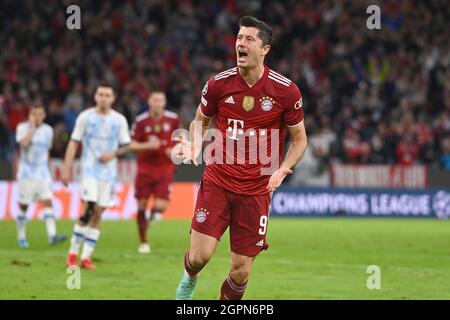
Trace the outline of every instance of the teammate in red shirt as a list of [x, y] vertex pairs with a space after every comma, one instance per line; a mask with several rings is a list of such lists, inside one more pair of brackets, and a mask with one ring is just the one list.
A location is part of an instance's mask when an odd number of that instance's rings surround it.
[[132, 130], [132, 140], [139, 142], [143, 142], [147, 141], [154, 142], [158, 146], [153, 150], [145, 151], [138, 154], [137, 159], [138, 169], [135, 184], [135, 194], [138, 201], [138, 217], [137, 219], [139, 232], [140, 242], [139, 252], [144, 253], [150, 252], [150, 248], [147, 241], [147, 235], [148, 221], [145, 215], [148, 200], [151, 195], [154, 195], [154, 202], [150, 214], [150, 221], [157, 219], [166, 209], [169, 203], [176, 166], [171, 159], [171, 150], [176, 143], [172, 140], [172, 133], [181, 126], [178, 115], [170, 111], [165, 110], [166, 102], [166, 96], [164, 92], [160, 91], [153, 91], [149, 98], [149, 111], [138, 116]]
[[[138, 211], [137, 220], [140, 243], [138, 250], [142, 254], [150, 253], [150, 246], [147, 240], [148, 221], [149, 222], [159, 219], [168, 206], [176, 167], [171, 158], [171, 151], [176, 142], [172, 141], [172, 133], [180, 127], [180, 122], [177, 114], [165, 109], [166, 105], [166, 96], [164, 90], [153, 90], [148, 99], [149, 110], [137, 117], [135, 122], [132, 127], [132, 143], [116, 151], [113, 156], [117, 156], [129, 152], [139, 152], [137, 155], [137, 174], [135, 182], [135, 194], [138, 204]], [[148, 206], [148, 200], [151, 195], [155, 196], [148, 220], [145, 213]], [[147, 146], [150, 144], [151, 148], [144, 149], [142, 146]], [[110, 156], [103, 160], [110, 160]]]
[[[269, 51], [272, 38], [272, 32], [269, 26], [256, 18], [247, 16], [239, 20], [240, 29], [236, 41], [237, 67], [221, 72], [207, 82], [202, 92], [201, 101], [194, 120], [190, 126], [190, 141], [178, 137], [180, 148], [176, 151], [183, 162], [192, 161], [196, 164], [201, 151], [202, 137], [214, 117], [216, 129], [213, 142], [208, 147], [205, 172], [202, 178], [191, 228], [191, 245], [185, 256], [185, 271], [177, 289], [176, 299], [192, 299], [198, 274], [211, 258], [223, 233], [230, 226], [231, 258], [231, 269], [221, 288], [220, 299], [241, 299], [244, 293], [254, 259], [262, 250], [269, 248], [266, 239], [269, 208], [272, 193], [300, 160], [306, 147], [307, 141], [303, 118], [303, 109], [301, 93], [296, 85], [290, 80], [264, 65], [264, 59]], [[284, 159], [281, 163], [286, 127], [291, 137], [291, 143]], [[197, 132], [196, 127], [200, 127], [202, 132]]]

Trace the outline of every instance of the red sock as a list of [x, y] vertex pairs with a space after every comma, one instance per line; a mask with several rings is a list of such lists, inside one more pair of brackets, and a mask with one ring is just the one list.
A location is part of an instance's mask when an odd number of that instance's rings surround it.
[[245, 290], [247, 286], [247, 281], [243, 284], [239, 284], [228, 275], [221, 287], [221, 293], [220, 300], [241, 300], [244, 294]]
[[190, 277], [194, 277], [201, 271], [203, 267], [198, 268], [194, 268], [191, 264], [189, 260], [189, 251], [187, 251], [184, 257], [184, 264], [186, 272], [188, 273]]
[[138, 210], [137, 219], [138, 228], [140, 241], [142, 243], [147, 243], [147, 234], [148, 222], [145, 215], [145, 210]]

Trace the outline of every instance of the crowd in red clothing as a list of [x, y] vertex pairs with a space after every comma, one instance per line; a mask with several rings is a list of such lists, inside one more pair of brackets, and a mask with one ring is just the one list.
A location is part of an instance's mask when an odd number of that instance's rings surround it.
[[96, 84], [102, 79], [115, 83], [118, 89], [118, 98], [115, 107], [131, 121], [146, 108], [146, 98], [153, 86], [163, 86], [168, 93], [168, 107], [177, 112], [186, 123], [192, 119], [205, 81], [215, 73], [235, 65], [234, 45], [238, 17], [251, 13], [273, 26], [274, 42], [266, 64], [296, 82], [302, 91], [310, 146], [318, 159], [327, 164], [331, 161], [355, 163], [422, 163], [450, 168], [450, 155], [447, 146], [450, 135], [450, 24], [450, 8], [445, 0], [424, 1], [402, 0], [387, 0], [380, 3], [382, 13], [381, 30], [366, 29], [366, 8], [372, 1], [264, 1], [260, 0], [246, 1], [235, 0], [217, 1], [196, 0], [186, 1], [77, 1], [82, 13], [82, 30], [68, 30], [65, 25], [65, 1], [45, 2], [19, 0], [0, 2], [0, 135], [0, 157], [10, 157], [14, 148], [12, 136], [18, 123], [26, 119], [27, 107], [35, 98], [44, 101], [48, 109], [48, 121], [57, 131], [53, 156], [61, 157], [78, 112], [92, 104], [92, 94]]

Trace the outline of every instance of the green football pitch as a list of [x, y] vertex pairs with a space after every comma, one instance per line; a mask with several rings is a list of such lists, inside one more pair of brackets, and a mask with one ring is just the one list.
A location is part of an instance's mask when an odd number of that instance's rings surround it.
[[[310, 218], [301, 219], [273, 218], [270, 223], [268, 239], [271, 249], [260, 254], [256, 260], [244, 299], [450, 299], [450, 221], [394, 219]], [[101, 237], [93, 258], [98, 270], [93, 271], [81, 270], [81, 289], [67, 290], [66, 282], [69, 276], [64, 263], [69, 243], [51, 247], [47, 246], [44, 222], [35, 221], [28, 223], [28, 239], [31, 247], [23, 251], [17, 247], [14, 221], [0, 222], [0, 299], [173, 299], [178, 282], [183, 270], [183, 255], [189, 243], [189, 221], [160, 221], [149, 231], [152, 253], [148, 255], [138, 255], [136, 227], [133, 221], [103, 222]], [[220, 286], [227, 274], [229, 266], [229, 242], [227, 233], [222, 239], [215, 256], [201, 273], [195, 295], [195, 299], [218, 299]], [[369, 290], [367, 286], [367, 267], [374, 264], [380, 267], [381, 288]], [[70, 235], [73, 223], [66, 221], [58, 223], [60, 231]]]

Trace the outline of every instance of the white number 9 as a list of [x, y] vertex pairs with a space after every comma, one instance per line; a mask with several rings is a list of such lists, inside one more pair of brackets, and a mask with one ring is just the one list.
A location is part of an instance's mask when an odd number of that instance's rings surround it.
[[267, 231], [267, 227], [268, 217], [266, 216], [261, 216], [260, 219], [260, 224], [261, 228], [259, 230], [259, 234], [261, 235], [265, 235], [266, 231]]

